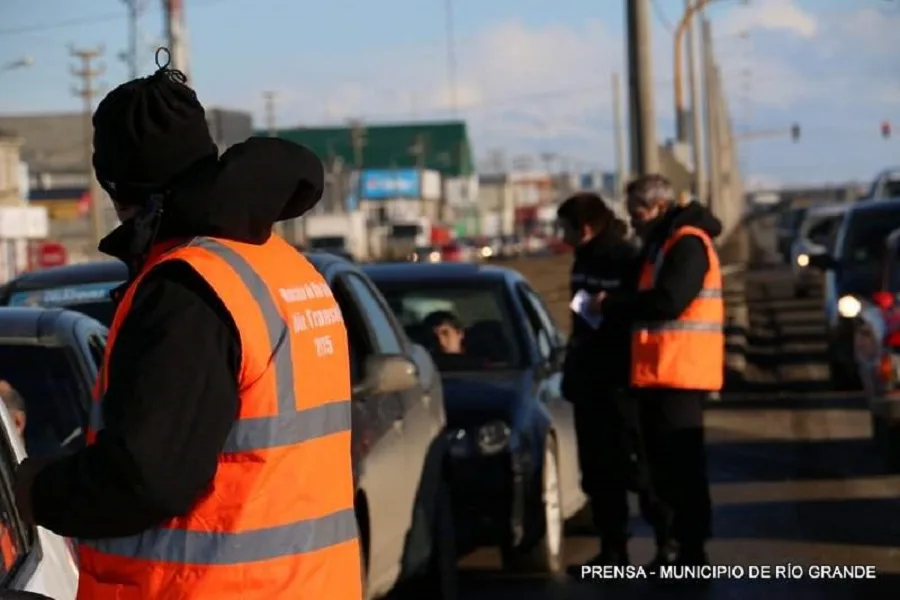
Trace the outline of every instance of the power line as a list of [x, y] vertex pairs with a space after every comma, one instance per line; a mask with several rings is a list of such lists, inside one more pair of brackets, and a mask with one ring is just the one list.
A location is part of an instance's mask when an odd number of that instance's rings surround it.
[[[12, 36], [22, 34], [34, 33], [87, 25], [98, 24], [107, 22], [125, 20], [128, 16], [128, 11], [123, 12], [105, 13], [42, 24], [29, 25], [17, 27], [4, 28], [0, 29], [0, 36]], [[222, 2], [223, 0], [192, 0], [191, 6], [206, 6]]]
[[654, 13], [657, 19], [664, 28], [670, 33], [674, 33], [674, 27], [672, 23], [667, 16], [658, 3], [658, 0], [652, 0], [652, 6], [654, 10]]

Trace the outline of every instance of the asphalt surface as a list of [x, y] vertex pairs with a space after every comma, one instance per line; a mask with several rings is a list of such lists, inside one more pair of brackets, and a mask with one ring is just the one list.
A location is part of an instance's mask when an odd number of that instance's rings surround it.
[[[863, 397], [829, 392], [824, 356], [824, 325], [820, 298], [796, 300], [790, 296], [789, 275], [784, 268], [771, 268], [747, 274], [747, 304], [749, 315], [746, 382], [711, 405], [707, 412], [707, 430], [713, 498], [715, 538], [708, 547], [713, 564], [743, 566], [744, 576], [715, 578], [705, 588], [665, 587], [642, 580], [575, 581], [528, 575], [504, 575], [500, 570], [497, 552], [481, 550], [461, 560], [461, 599], [515, 598], [519, 600], [600, 598], [831, 599], [900, 598], [900, 476], [887, 476], [869, 441], [869, 420]], [[873, 567], [876, 578], [864, 580], [811, 578], [810, 566], [856, 565]], [[649, 529], [635, 516], [630, 551], [636, 565], [649, 561], [653, 550]], [[567, 539], [567, 560], [574, 565], [597, 552], [597, 540], [571, 535]], [[774, 578], [776, 567], [799, 566], [800, 578]], [[770, 566], [772, 579], [750, 579], [749, 566]]]

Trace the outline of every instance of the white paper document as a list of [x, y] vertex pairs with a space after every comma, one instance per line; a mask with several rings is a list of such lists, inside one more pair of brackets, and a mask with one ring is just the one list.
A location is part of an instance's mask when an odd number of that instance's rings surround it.
[[592, 295], [584, 290], [578, 290], [570, 303], [571, 310], [588, 323], [593, 329], [597, 329], [600, 325], [603, 319], [601, 315], [596, 314], [589, 312], [589, 307]]

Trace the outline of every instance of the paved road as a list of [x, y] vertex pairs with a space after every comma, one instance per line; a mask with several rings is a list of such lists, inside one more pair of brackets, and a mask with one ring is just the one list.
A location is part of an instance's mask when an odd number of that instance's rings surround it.
[[[804, 580], [779, 581], [716, 580], [706, 590], [661, 589], [646, 582], [587, 582], [557, 581], [535, 576], [503, 576], [496, 553], [482, 550], [462, 560], [462, 599], [514, 598], [518, 600], [650, 597], [736, 599], [827, 599], [900, 598], [900, 477], [884, 475], [877, 457], [870, 451], [868, 417], [861, 398], [827, 392], [821, 301], [790, 299], [787, 275], [780, 269], [749, 274], [750, 346], [747, 354], [749, 379], [743, 392], [728, 394], [707, 412], [716, 537], [709, 547], [712, 562], [723, 565], [875, 565], [878, 578], [867, 581]], [[649, 561], [652, 550], [647, 528], [636, 519], [631, 551], [636, 562]], [[572, 536], [568, 538], [568, 559], [574, 564], [596, 553], [596, 541]]]

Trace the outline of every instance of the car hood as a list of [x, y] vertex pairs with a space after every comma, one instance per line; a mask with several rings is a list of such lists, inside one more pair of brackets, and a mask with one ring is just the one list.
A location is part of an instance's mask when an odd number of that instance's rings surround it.
[[511, 421], [515, 412], [523, 403], [523, 399], [532, 393], [534, 384], [533, 374], [528, 370], [495, 372], [455, 372], [442, 374], [444, 397], [448, 426], [464, 428], [496, 419]]

